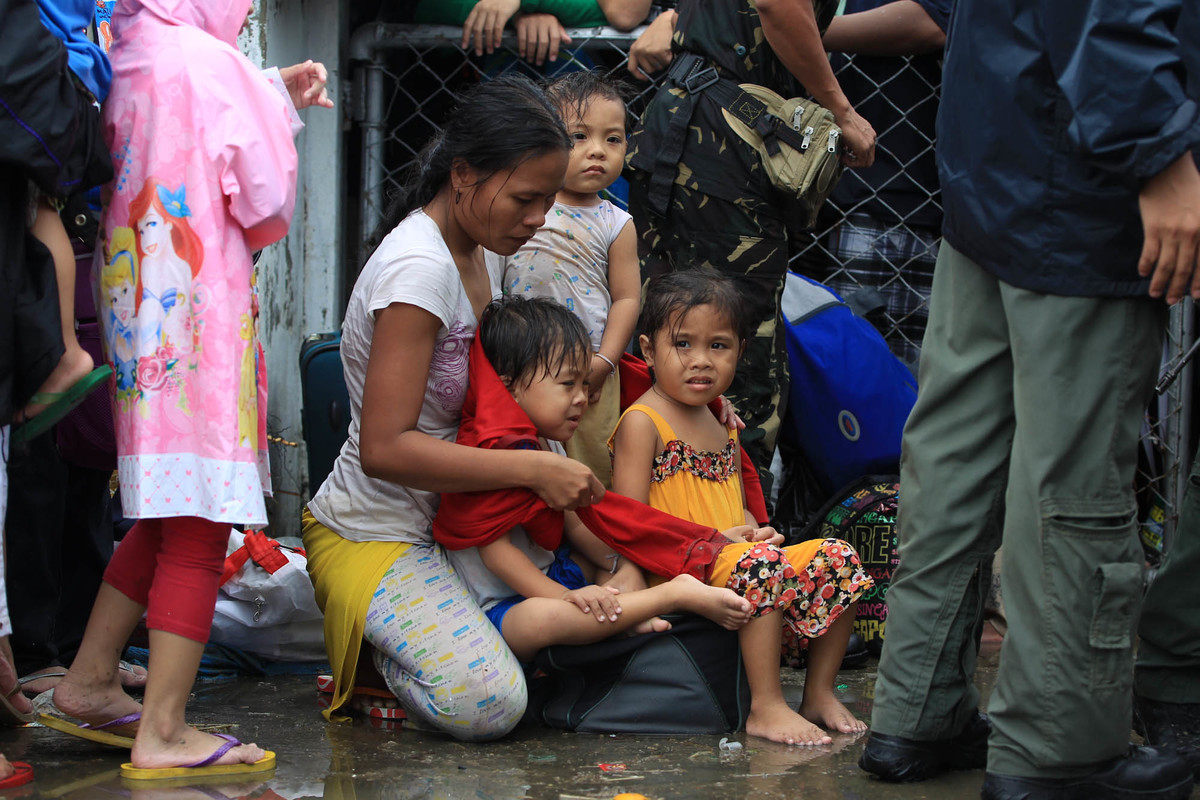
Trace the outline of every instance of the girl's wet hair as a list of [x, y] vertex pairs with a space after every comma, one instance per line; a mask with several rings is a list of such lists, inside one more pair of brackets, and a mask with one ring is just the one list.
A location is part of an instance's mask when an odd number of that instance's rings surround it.
[[[628, 84], [618, 79], [608, 77], [598, 71], [590, 70], [582, 70], [568, 73], [549, 82], [545, 86], [546, 95], [558, 109], [563, 119], [568, 122], [582, 118], [593, 100], [598, 98], [616, 101], [625, 107], [628, 98], [633, 94]], [[631, 131], [631, 119], [627, 109], [624, 117], [626, 134]]]
[[503, 170], [511, 170], [527, 160], [552, 152], [571, 150], [571, 142], [557, 109], [547, 98], [543, 90], [527, 78], [509, 75], [500, 77], [482, 84], [464, 94], [438, 134], [429, 141], [409, 169], [404, 185], [394, 198], [375, 237], [376, 244], [412, 211], [429, 203], [449, 180], [453, 165], [460, 160], [481, 173], [480, 182]]
[[527, 385], [545, 374], [557, 374], [564, 364], [577, 361], [582, 372], [586, 372], [591, 345], [587, 330], [575, 314], [554, 300], [508, 295], [494, 300], [486, 307], [481, 317], [478, 334], [485, 354], [498, 375], [516, 385]]
[[673, 322], [677, 327], [684, 313], [699, 306], [708, 305], [727, 318], [740, 341], [748, 340], [750, 333], [746, 303], [741, 289], [733, 279], [711, 269], [698, 268], [657, 275], [647, 283], [642, 311], [639, 319], [638, 330], [652, 340], [659, 331], [667, 329]]

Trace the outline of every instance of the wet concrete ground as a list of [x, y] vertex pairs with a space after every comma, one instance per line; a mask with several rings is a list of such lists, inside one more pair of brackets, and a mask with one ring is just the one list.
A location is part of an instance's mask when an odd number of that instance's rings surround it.
[[[0, 797], [157, 800], [298, 800], [317, 797], [326, 800], [490, 799], [607, 800], [621, 793], [637, 793], [650, 798], [687, 798], [696, 800], [841, 798], [862, 800], [978, 798], [982, 772], [952, 774], [921, 784], [895, 786], [870, 779], [855, 766], [865, 737], [840, 736], [829, 746], [812, 749], [790, 748], [737, 734], [742, 751], [720, 751], [720, 736], [674, 737], [600, 736], [525, 726], [503, 741], [484, 745], [462, 744], [388, 723], [327, 724], [319, 714], [314, 680], [310, 677], [244, 678], [231, 682], [198, 685], [190, 710], [192, 722], [237, 724], [233, 732], [245, 741], [255, 741], [277, 752], [278, 766], [274, 776], [261, 780], [132, 788], [118, 778], [118, 767], [128, 754], [38, 727], [0, 731], [0, 748], [9, 758], [33, 763], [36, 782]], [[839, 674], [843, 702], [869, 721], [876, 662], [864, 668]], [[998, 646], [985, 644], [978, 673], [986, 701], [995, 674]], [[784, 670], [785, 690], [799, 702], [804, 672]]]

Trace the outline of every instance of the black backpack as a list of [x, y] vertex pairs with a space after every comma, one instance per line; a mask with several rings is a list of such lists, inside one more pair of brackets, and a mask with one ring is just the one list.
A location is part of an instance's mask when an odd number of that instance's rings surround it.
[[671, 631], [613, 638], [589, 645], [554, 645], [538, 652], [535, 663], [547, 676], [531, 686], [531, 708], [548, 726], [580, 732], [652, 734], [721, 734], [741, 729], [749, 712], [749, 690], [742, 663], [737, 634], [695, 615], [670, 615]]

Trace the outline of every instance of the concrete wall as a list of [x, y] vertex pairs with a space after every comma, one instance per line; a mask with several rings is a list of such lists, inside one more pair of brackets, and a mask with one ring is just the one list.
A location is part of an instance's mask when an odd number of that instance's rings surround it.
[[308, 495], [306, 460], [301, 423], [302, 396], [298, 360], [300, 345], [308, 333], [336, 330], [341, 324], [342, 269], [339, 241], [342, 229], [342, 122], [347, 108], [341, 97], [342, 84], [340, 70], [346, 22], [345, 0], [257, 0], [249, 26], [238, 40], [243, 52], [258, 65], [288, 66], [310, 58], [324, 63], [329, 72], [328, 92], [336, 104], [334, 109], [310, 108], [300, 113], [307, 126], [296, 139], [300, 165], [295, 216], [287, 238], [264, 251], [257, 266], [261, 305], [260, 331], [266, 356], [269, 385], [268, 433], [300, 446], [271, 443], [271, 468], [275, 502], [269, 516], [272, 536], [299, 536], [299, 515]]

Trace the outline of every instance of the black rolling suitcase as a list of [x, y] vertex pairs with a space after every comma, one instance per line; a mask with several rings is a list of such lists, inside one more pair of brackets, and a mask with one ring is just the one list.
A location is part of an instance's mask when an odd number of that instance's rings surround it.
[[303, 430], [308, 456], [309, 496], [313, 494], [329, 474], [334, 462], [347, 438], [350, 418], [350, 404], [340, 356], [341, 333], [310, 334], [303, 342], [300, 353], [303, 410], [302, 414]]

